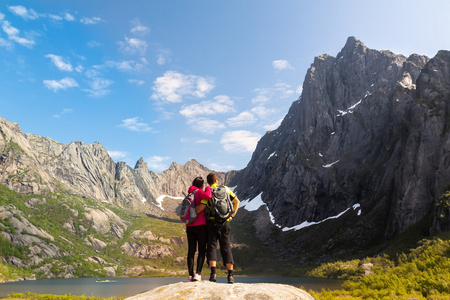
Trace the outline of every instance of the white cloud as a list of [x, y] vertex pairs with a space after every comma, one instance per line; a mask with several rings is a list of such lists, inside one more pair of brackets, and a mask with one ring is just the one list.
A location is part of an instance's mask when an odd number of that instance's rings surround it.
[[75, 17], [68, 13], [65, 13], [64, 15], [64, 19], [68, 21], [75, 21]]
[[263, 127], [265, 130], [270, 131], [277, 129], [281, 124], [281, 123], [284, 118], [284, 117], [282, 118], [275, 122], [275, 123], [264, 126]]
[[133, 60], [128, 60], [130, 61], [106, 61], [105, 65], [111, 68], [115, 68], [119, 70], [119, 71], [132, 72], [140, 72], [144, 70], [145, 68], [144, 64], [139, 63]]
[[149, 33], [150, 32], [150, 28], [146, 26], [139, 24], [138, 24], [130, 30], [130, 33], [135, 34], [141, 35], [145, 35]]
[[119, 46], [119, 49], [123, 52], [127, 54], [133, 54], [131, 55], [137, 54], [142, 56], [145, 55], [146, 50], [148, 46], [147, 42], [143, 40], [135, 38], [131, 38], [125, 37], [125, 41], [120, 41], [118, 42]]
[[255, 149], [258, 142], [261, 137], [258, 133], [242, 130], [235, 131], [225, 132], [222, 137], [220, 143], [222, 144], [225, 151], [231, 153], [253, 152]]
[[149, 163], [148, 164], [149, 169], [156, 171], [163, 171], [167, 169], [168, 169], [169, 162], [170, 157], [162, 156], [153, 156], [145, 160]]
[[138, 117], [133, 117], [135, 118], [131, 118], [123, 120], [122, 119], [122, 124], [119, 125], [119, 127], [122, 127], [127, 129], [127, 130], [139, 132], [148, 132], [152, 130], [152, 128], [146, 123], [140, 122], [140, 118]]
[[90, 96], [99, 98], [105, 96], [111, 91], [107, 88], [114, 82], [110, 80], [98, 77], [95, 77], [90, 80], [88, 84], [92, 88], [88, 89], [83, 89], [83, 91], [87, 92]]
[[77, 82], [72, 78], [67, 77], [58, 81], [54, 80], [44, 80], [43, 82], [46, 87], [54, 92], [56, 92], [61, 89], [64, 90], [68, 88], [77, 87], [79, 86]]
[[6, 48], [7, 49], [11, 49], [13, 48], [13, 44], [9, 41], [2, 38], [0, 38], [0, 47]]
[[278, 98], [283, 98], [288, 97], [294, 94], [294, 90], [291, 87], [291, 86], [285, 83], [277, 83], [274, 87], [268, 88], [258, 88], [254, 89], [254, 91], [257, 95], [252, 99], [252, 103], [255, 104], [261, 104], [266, 103], [270, 101], [276, 100]]
[[54, 118], [56, 118], [60, 119], [63, 115], [68, 114], [73, 112], [73, 109], [64, 109], [58, 114], [53, 115]]
[[79, 72], [80, 74], [84, 69], [85, 68], [81, 65], [78, 65], [75, 69], [75, 71]]
[[11, 25], [9, 21], [2, 21], [2, 27], [3, 31], [7, 34], [10, 40], [19, 44], [26, 47], [31, 48], [33, 47], [35, 43], [33, 40], [25, 38], [19, 36], [20, 32], [20, 30], [12, 26]]
[[194, 131], [200, 132], [206, 134], [213, 134], [218, 130], [224, 129], [226, 128], [224, 124], [216, 120], [214, 120], [206, 118], [192, 118], [194, 119], [190, 119], [187, 123]]
[[301, 94], [303, 90], [303, 85], [299, 85], [298, 87], [297, 85], [296, 92], [297, 94]]
[[3, 15], [0, 11], [0, 21], [4, 19], [4, 13]]
[[181, 139], [180, 137], [180, 142], [185, 143], [205, 144], [206, 144], [214, 142], [213, 141], [209, 139], [201, 138], [203, 139], [196, 139], [191, 137], [187, 138], [186, 137], [182, 137]]
[[53, 63], [59, 70], [64, 71], [72, 72], [73, 70], [73, 68], [71, 64], [63, 60], [62, 56], [60, 56], [52, 54], [49, 54], [44, 57], [50, 58]]
[[230, 118], [226, 121], [229, 126], [234, 127], [239, 127], [248, 125], [252, 124], [256, 122], [256, 120], [255, 116], [251, 112], [245, 111], [243, 112], [242, 112], [238, 115], [234, 117]]
[[277, 70], [294, 69], [287, 60], [276, 60], [272, 62], [272, 64], [273, 68]]
[[98, 65], [94, 65], [84, 73], [89, 78], [89, 82], [88, 83], [90, 87], [90, 89], [83, 89], [83, 91], [88, 93], [89, 95], [90, 96], [99, 98], [104, 96], [108, 94], [110, 92], [109, 87], [109, 86], [113, 84], [114, 82], [108, 79], [102, 78], [101, 69], [105, 67], [106, 66]]
[[145, 81], [143, 80], [133, 79], [129, 79], [128, 82], [137, 86], [141, 86], [145, 84]]
[[162, 77], [158, 77], [154, 82], [153, 90], [155, 92], [152, 96], [153, 99], [166, 101], [174, 103], [181, 102], [184, 96], [188, 96], [200, 98], [205, 97], [207, 93], [214, 88], [214, 79], [193, 75], [187, 75], [179, 73], [175, 71], [167, 71]]
[[170, 56], [171, 52], [168, 50], [160, 50], [159, 54], [158, 52], [157, 64], [160, 65], [164, 65], [168, 62], [170, 61]]
[[89, 41], [87, 44], [88, 47], [92, 48], [102, 46], [100, 45], [102, 44], [97, 41]]
[[114, 160], [122, 159], [127, 157], [128, 154], [126, 152], [120, 151], [109, 151], [108, 149], [108, 153], [110, 157]]
[[21, 17], [26, 20], [33, 20], [39, 18], [39, 14], [35, 11], [33, 9], [29, 9], [29, 11], [26, 7], [18, 5], [20, 6], [8, 6], [8, 9], [13, 13]]
[[53, 20], [56, 21], [62, 21], [63, 19], [63, 17], [57, 15], [49, 14], [48, 13], [48, 17]]
[[234, 103], [228, 96], [221, 95], [214, 97], [214, 100], [210, 101], [204, 101], [200, 103], [187, 106], [183, 107], [180, 111], [180, 114], [188, 118], [190, 117], [197, 116], [211, 115], [227, 113], [235, 111], [234, 107]]
[[270, 116], [271, 115], [275, 114], [276, 110], [272, 108], [267, 108], [263, 106], [259, 105], [261, 106], [257, 106], [251, 109], [251, 112], [255, 114], [260, 118], [266, 118]]
[[91, 18], [85, 17], [81, 19], [80, 18], [80, 22], [86, 25], [94, 25], [102, 21], [103, 20], [99, 17], [93, 17]]

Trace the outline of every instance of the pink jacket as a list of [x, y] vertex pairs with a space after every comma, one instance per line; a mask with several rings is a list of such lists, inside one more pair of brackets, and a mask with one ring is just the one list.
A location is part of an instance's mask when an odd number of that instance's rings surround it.
[[[201, 205], [200, 204], [201, 200], [210, 199], [211, 197], [211, 189], [208, 185], [205, 189], [205, 191], [194, 186], [192, 186], [188, 189], [188, 193], [192, 192], [196, 189], [198, 189], [194, 196], [195, 206]], [[193, 226], [206, 225], [205, 210], [202, 210], [198, 215], [195, 221], [191, 224], [187, 224], [186, 226]]]

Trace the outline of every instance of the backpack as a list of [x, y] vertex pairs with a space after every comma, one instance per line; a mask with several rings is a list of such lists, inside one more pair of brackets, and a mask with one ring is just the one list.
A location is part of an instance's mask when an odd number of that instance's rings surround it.
[[208, 216], [210, 220], [213, 220], [217, 223], [224, 223], [235, 211], [233, 207], [233, 204], [230, 197], [229, 188], [223, 185], [215, 187], [211, 191], [211, 200], [209, 212]]
[[185, 196], [181, 203], [181, 208], [180, 215], [179, 215], [182, 222], [186, 224], [192, 224], [195, 220], [197, 218], [197, 214], [195, 210], [194, 194], [199, 190], [195, 189], [194, 191]]

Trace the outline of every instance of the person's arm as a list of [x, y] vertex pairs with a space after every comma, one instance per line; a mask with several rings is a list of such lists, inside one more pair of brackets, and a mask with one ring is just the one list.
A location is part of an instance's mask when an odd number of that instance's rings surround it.
[[201, 192], [200, 197], [201, 201], [200, 204], [195, 207], [196, 213], [198, 214], [206, 208], [207, 200], [211, 198], [211, 189], [208, 185], [205, 189], [205, 191], [201, 190], [198, 192]]
[[201, 203], [202, 204], [197, 205], [195, 208], [196, 213], [198, 214], [203, 211], [206, 207], [206, 205]]
[[233, 202], [233, 206], [234, 212], [231, 217], [234, 218], [234, 216], [235, 216], [237, 212], [239, 207], [240, 201], [236, 196], [232, 201]]

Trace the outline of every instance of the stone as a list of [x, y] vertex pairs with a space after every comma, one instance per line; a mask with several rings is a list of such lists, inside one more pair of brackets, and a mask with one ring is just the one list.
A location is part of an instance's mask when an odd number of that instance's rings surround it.
[[126, 300], [148, 300], [165, 299], [169, 300], [186, 299], [222, 300], [231, 299], [260, 300], [274, 300], [278, 299], [289, 300], [313, 300], [314, 298], [308, 293], [300, 289], [290, 285], [267, 283], [258, 283], [252, 284], [238, 283], [232, 284], [218, 283], [214, 283], [207, 281], [200, 281], [198, 282], [183, 282], [165, 285], [131, 297], [126, 298]]

